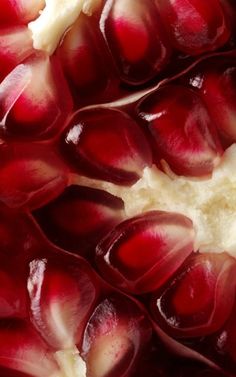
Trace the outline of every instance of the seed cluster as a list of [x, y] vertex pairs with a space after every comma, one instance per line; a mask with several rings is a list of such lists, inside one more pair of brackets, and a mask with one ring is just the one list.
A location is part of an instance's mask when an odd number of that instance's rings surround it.
[[[202, 223], [208, 225], [205, 235], [220, 212], [224, 217], [217, 232], [221, 234], [233, 224], [236, 185], [227, 165], [227, 156], [234, 154], [236, 139], [236, 94], [235, 5], [233, 0], [157, 0], [153, 1], [119, 0], [96, 1], [96, 8], [65, 25], [70, 26], [53, 52], [36, 49], [29, 26], [37, 25], [39, 14], [45, 14], [44, 1], [2, 0], [0, 20], [0, 238], [0, 377], [14, 377], [19, 373], [35, 377], [144, 377], [171, 377], [236, 376], [235, 313], [236, 262], [231, 249], [225, 246], [231, 237], [231, 247], [235, 247], [233, 230], [222, 245], [214, 235], [207, 254], [202, 252], [197, 223], [191, 213], [172, 208], [166, 185], [177, 191], [180, 201], [195, 202], [205, 187], [211, 192], [217, 207], [209, 199], [201, 208]], [[149, 175], [163, 178], [150, 191], [144, 178]]]

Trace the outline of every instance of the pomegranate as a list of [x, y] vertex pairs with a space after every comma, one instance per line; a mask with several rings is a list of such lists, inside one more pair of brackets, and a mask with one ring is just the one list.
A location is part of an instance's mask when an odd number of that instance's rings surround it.
[[142, 377], [190, 377], [236, 377], [236, 170], [236, 107], [235, 103], [236, 85], [236, 6], [233, 0], [60, 0], [2, 0], [0, 20], [0, 319], [0, 377]]

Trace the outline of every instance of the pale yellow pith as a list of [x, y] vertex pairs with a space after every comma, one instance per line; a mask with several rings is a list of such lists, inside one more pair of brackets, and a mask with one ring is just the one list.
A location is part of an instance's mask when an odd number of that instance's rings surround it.
[[155, 167], [145, 169], [142, 177], [137, 183], [130, 187], [124, 187], [105, 182], [101, 182], [84, 178], [77, 178], [77, 183], [104, 189], [113, 194], [123, 199], [127, 216], [130, 217], [151, 210], [161, 210], [180, 213], [185, 215], [192, 220], [196, 232], [195, 249], [204, 252], [219, 252], [226, 251], [236, 258], [236, 144], [233, 144], [224, 154], [220, 163], [215, 169], [211, 178], [202, 180], [176, 176], [172, 178]]
[[81, 357], [76, 347], [72, 349], [57, 351], [55, 354], [55, 358], [60, 368], [60, 373], [53, 376], [51, 377], [86, 377], [86, 365], [84, 361]]
[[28, 26], [32, 33], [33, 45], [35, 49], [43, 51], [51, 55], [56, 50], [65, 33], [74, 23], [82, 12], [88, 15], [91, 15], [101, 2], [101, 0], [45, 0], [45, 6], [37, 19], [29, 23]]

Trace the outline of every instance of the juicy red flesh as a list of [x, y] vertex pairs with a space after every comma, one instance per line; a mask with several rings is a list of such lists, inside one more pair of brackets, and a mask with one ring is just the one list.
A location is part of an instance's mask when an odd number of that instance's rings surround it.
[[71, 257], [62, 257], [43, 259], [36, 259], [30, 262], [30, 269], [28, 281], [28, 289], [31, 302], [31, 314], [32, 322], [49, 345], [58, 350], [69, 349], [80, 342], [82, 332], [89, 314], [96, 301], [99, 291], [99, 285], [96, 278], [84, 262]]
[[55, 59], [50, 60], [44, 56], [26, 60], [23, 64], [19, 65], [4, 79], [0, 85], [1, 92], [0, 97], [0, 114], [3, 127], [6, 133], [15, 136], [29, 138], [34, 138], [47, 137], [63, 129], [66, 120], [69, 113], [72, 109], [72, 103], [70, 94], [58, 63]]
[[62, 63], [65, 74], [74, 93], [78, 98], [79, 101], [84, 101], [84, 97], [88, 97], [90, 101], [92, 96], [96, 102], [96, 96], [102, 91], [106, 91], [107, 87], [109, 86], [110, 76], [113, 76], [112, 63], [108, 69], [107, 65], [107, 60], [110, 58], [107, 55], [102, 36], [98, 37], [99, 33], [99, 29], [97, 23], [86, 16], [82, 15], [80, 19], [77, 21], [66, 35], [58, 51], [58, 56]]
[[138, 294], [155, 290], [165, 283], [192, 251], [194, 234], [191, 221], [184, 216], [165, 212], [154, 211], [128, 220], [122, 223], [103, 239], [96, 249], [98, 266], [103, 276], [120, 288]]
[[11, 321], [7, 319], [0, 322], [0, 365], [10, 370], [22, 372], [30, 376], [39, 377], [43, 375], [50, 375], [58, 370], [55, 362], [51, 356], [48, 347], [31, 325], [24, 321], [15, 319]]
[[190, 345], [193, 349], [230, 372], [235, 376], [235, 360], [232, 352], [235, 346], [234, 329], [230, 326], [235, 326], [235, 283], [236, 285], [235, 272], [236, 264], [235, 259], [224, 253], [218, 255], [209, 253], [205, 255], [198, 254], [187, 260], [185, 265], [176, 275], [173, 281], [169, 281], [168, 285], [152, 296], [151, 303], [151, 310], [156, 323], [170, 335], [177, 339], [184, 345]]
[[142, 349], [150, 339], [151, 333], [149, 324], [138, 307], [128, 299], [116, 294], [107, 298], [96, 307], [88, 322], [85, 332], [82, 347], [82, 353], [87, 363], [88, 369], [88, 377], [122, 377], [127, 376], [132, 365], [138, 358]]
[[142, 131], [133, 119], [120, 110], [98, 108], [96, 109], [77, 113], [72, 120], [64, 138], [62, 146], [65, 153], [74, 163], [80, 173], [91, 177], [105, 180], [119, 184], [131, 184], [138, 180], [141, 176], [144, 168], [151, 165], [151, 152], [148, 144]]
[[[236, 8], [233, 0], [150, 0], [138, 2], [134, 0], [104, 0], [92, 16], [83, 15], [64, 35], [55, 53], [51, 56], [35, 50], [27, 24], [36, 18], [45, 1], [2, 0], [0, 19], [0, 340], [0, 377], [57, 377], [71, 374], [68, 366], [65, 374], [61, 357], [69, 354], [70, 362], [78, 350], [87, 365], [87, 377], [213, 377], [236, 377], [236, 338], [235, 260], [227, 254], [200, 254], [194, 250], [195, 233], [192, 221], [179, 213], [152, 211], [128, 219], [122, 200], [102, 190], [113, 188], [122, 193], [135, 183], [142, 190], [142, 182], [137, 182], [153, 163], [174, 179], [174, 173], [196, 178], [209, 177], [227, 147], [235, 141], [235, 52], [226, 52], [235, 47], [235, 30]], [[129, 101], [122, 97], [135, 94]], [[92, 268], [98, 268], [101, 278]]]
[[35, 19], [38, 15], [40, 11], [44, 6], [44, 0], [35, 0], [34, 2], [30, 2], [26, 0], [2, 0], [1, 3], [0, 28], [6, 25], [10, 26], [18, 24], [25, 24]]
[[219, 57], [214, 60], [214, 69], [212, 66], [212, 59], [210, 59], [201, 65], [196, 72], [195, 71], [189, 79], [191, 85], [195, 85], [199, 90], [200, 94], [208, 109], [209, 113], [214, 121], [220, 135], [224, 142], [228, 144], [235, 142], [236, 138], [235, 116], [236, 110], [234, 98], [235, 98], [236, 88], [236, 67], [234, 59], [230, 59]]
[[227, 19], [219, 0], [208, 0], [207, 2], [203, 2], [200, 0], [158, 0], [157, 3], [160, 14], [166, 27], [166, 30], [174, 46], [181, 51], [190, 55], [195, 55], [221, 47], [229, 39], [229, 32]]
[[26, 207], [27, 208], [37, 208], [51, 200], [63, 191], [67, 184], [68, 179], [67, 174], [67, 168], [62, 162], [60, 158], [50, 145], [35, 143], [4, 143], [0, 145], [0, 157], [1, 161], [0, 176], [0, 180], [2, 184], [0, 188], [0, 201], [12, 208]]
[[104, 237], [109, 231], [123, 219], [124, 215], [124, 205], [122, 200], [104, 191], [86, 187], [78, 186], [71, 186], [60, 196], [46, 206], [35, 212], [35, 217], [49, 239], [59, 246], [71, 251], [77, 252], [81, 255], [87, 256], [94, 248], [100, 239]]
[[197, 255], [192, 258], [177, 275], [161, 295], [153, 298], [152, 304], [154, 315], [158, 321], [165, 321], [170, 330], [175, 336], [186, 337], [186, 338], [206, 335], [216, 331], [222, 326], [231, 313], [234, 301], [236, 280], [235, 279], [236, 264], [234, 258], [230, 257], [226, 254], [220, 254], [218, 255], [210, 254], [204, 255]]
[[5, 28], [0, 30], [0, 64], [1, 62], [0, 71], [0, 81], [2, 81], [6, 75], [10, 73], [12, 69], [13, 69], [31, 55], [33, 52], [32, 40], [30, 32], [26, 26], [18, 26], [10, 28], [11, 27]]
[[143, 119], [152, 136], [153, 149], [157, 165], [161, 159], [166, 162], [174, 172], [181, 175], [194, 176], [198, 177], [210, 174], [219, 161], [222, 150], [215, 131], [213, 123], [200, 97], [192, 90], [180, 86], [170, 85], [155, 91], [157, 92], [146, 97], [138, 106], [137, 110], [140, 118]]
[[171, 49], [164, 34], [159, 15], [155, 6], [152, 2], [146, 3], [138, 3], [134, 0], [114, 0], [107, 16], [102, 25], [109, 48], [118, 66], [121, 76], [125, 82], [132, 84], [140, 84], [152, 78], [167, 65]]

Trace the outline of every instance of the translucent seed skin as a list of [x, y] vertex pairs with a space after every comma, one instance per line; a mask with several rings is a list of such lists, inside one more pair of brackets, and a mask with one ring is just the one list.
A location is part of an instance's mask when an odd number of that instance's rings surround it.
[[212, 0], [203, 3], [198, 0], [176, 0], [172, 1], [158, 0], [157, 5], [166, 28], [166, 30], [174, 46], [179, 50], [190, 55], [196, 55], [215, 50], [225, 44], [229, 38], [230, 32], [227, 17], [221, 5], [221, 2], [217, 0]]
[[164, 284], [175, 272], [187, 257], [193, 250], [193, 246], [194, 232], [191, 220], [184, 216], [177, 214], [161, 211], [151, 211], [139, 216], [127, 220], [119, 225], [99, 243], [96, 250], [97, 258], [97, 263], [102, 275], [116, 286], [126, 291], [136, 294], [140, 294], [154, 291]]
[[140, 119], [148, 129], [151, 135], [151, 140], [156, 164], [158, 165], [160, 160], [164, 160], [176, 174], [185, 176], [200, 177], [210, 175], [217, 164], [222, 153], [222, 149], [212, 120], [205, 106], [200, 97], [195, 91], [180, 85], [173, 84], [164, 86], [140, 101], [137, 107], [137, 113]]
[[98, 107], [91, 110], [80, 111], [74, 116], [62, 139], [62, 151], [72, 162], [78, 172], [87, 176], [108, 181], [119, 185], [130, 185], [137, 181], [141, 176], [144, 168], [151, 165], [152, 161], [151, 151], [142, 129], [139, 126], [129, 115], [120, 110], [111, 108], [106, 109]]

